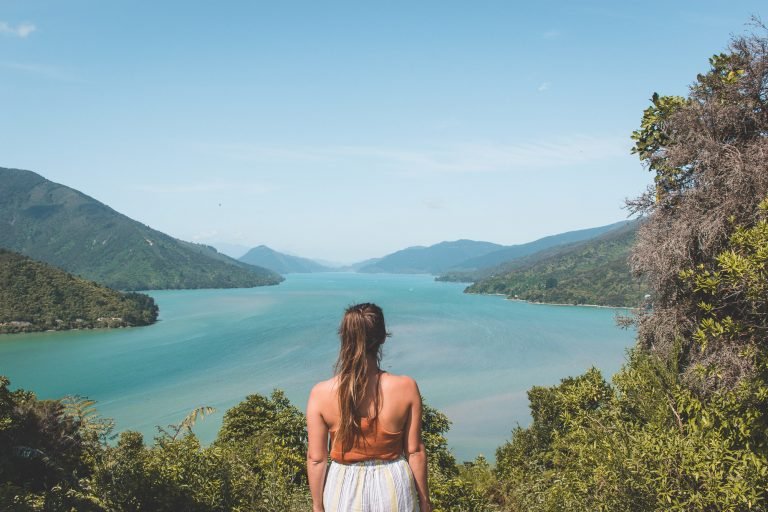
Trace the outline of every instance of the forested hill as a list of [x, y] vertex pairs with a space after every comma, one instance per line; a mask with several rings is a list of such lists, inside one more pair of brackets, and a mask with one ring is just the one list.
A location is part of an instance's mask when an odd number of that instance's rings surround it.
[[468, 240], [456, 240], [458, 241], [443, 242], [427, 247], [419, 246], [411, 247], [392, 253], [358, 269], [359, 272], [376, 273], [428, 273], [437, 274], [443, 272], [468, 259], [490, 253], [503, 247], [498, 244], [487, 242]]
[[595, 238], [610, 231], [624, 227], [630, 222], [625, 220], [608, 225], [566, 232], [548, 236], [527, 243], [503, 247], [490, 253], [466, 260], [455, 266], [450, 270], [457, 271], [469, 271], [490, 268], [554, 247], [559, 247]]
[[0, 168], [0, 246], [48, 263], [80, 276], [114, 288], [128, 290], [155, 289], [252, 287], [279, 283], [283, 278], [272, 271], [243, 263], [218, 253], [211, 247], [182, 241], [150, 228], [119, 213], [100, 202], [74, 189], [49, 181], [30, 171]]
[[72, 275], [61, 270], [10, 251], [0, 249], [0, 333], [22, 332], [98, 327], [118, 327], [148, 325], [156, 321], [159, 310], [150, 296], [137, 293], [122, 293]]
[[332, 271], [330, 267], [325, 266], [310, 259], [285, 254], [274, 250], [264, 245], [260, 245], [251, 249], [238, 260], [242, 262], [263, 267], [282, 274], [287, 273], [307, 273]]
[[354, 269], [359, 272], [420, 273], [443, 274], [440, 280], [453, 281], [476, 281], [478, 277], [488, 275], [484, 270], [551, 248], [595, 238], [605, 233], [622, 227], [630, 221], [621, 221], [613, 224], [552, 235], [528, 243], [506, 246], [488, 242], [469, 240], [446, 241], [426, 247], [422, 246], [411, 247], [395, 252], [373, 261], [356, 265]]
[[595, 239], [548, 250], [517, 260], [497, 269], [494, 274], [468, 287], [466, 291], [470, 293], [482, 293], [503, 294], [509, 297], [536, 302], [571, 304], [586, 304], [633, 307], [641, 304], [646, 289], [632, 277], [627, 260], [639, 226], [639, 222], [633, 222], [603, 235]]

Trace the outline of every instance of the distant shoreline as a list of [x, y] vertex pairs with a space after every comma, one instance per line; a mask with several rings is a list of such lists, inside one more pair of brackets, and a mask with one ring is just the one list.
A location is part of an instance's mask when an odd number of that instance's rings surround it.
[[[56, 333], [76, 331], [110, 330], [123, 329], [128, 329], [144, 327], [148, 327], [158, 322], [158, 319], [152, 322], [145, 324], [130, 324], [122, 323], [114, 325], [86, 325], [69, 327], [53, 328], [48, 328], [40, 326], [30, 325], [10, 325], [15, 322], [0, 323], [0, 337], [7, 335], [32, 334], [49, 333]], [[11, 327], [17, 328], [19, 330], [10, 330]]]
[[584, 307], [610, 309], [622, 309], [629, 310], [634, 309], [630, 306], [614, 306], [591, 304], [580, 304], [558, 303], [541, 302], [509, 297], [505, 294], [501, 293], [490, 293], [464, 292], [468, 294], [478, 295], [497, 296], [504, 297], [505, 300], [517, 302], [522, 302], [535, 305], [563, 306], [570, 307]]

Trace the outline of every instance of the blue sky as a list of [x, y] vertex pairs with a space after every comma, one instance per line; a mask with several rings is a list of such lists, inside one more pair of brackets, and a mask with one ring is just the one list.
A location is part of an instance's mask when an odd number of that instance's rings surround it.
[[625, 218], [623, 199], [639, 194], [652, 180], [630, 151], [630, 138], [652, 93], [684, 94], [697, 73], [707, 70], [707, 57], [724, 49], [731, 34], [743, 33], [750, 15], [766, 15], [765, 2], [685, 1], [567, 1], [528, 3], [507, 1], [337, 2], [0, 0], [0, 166], [28, 169], [82, 191], [133, 218], [179, 238], [213, 244], [266, 245], [295, 254], [347, 263], [408, 247], [464, 238], [513, 244], [564, 231], [606, 224]]

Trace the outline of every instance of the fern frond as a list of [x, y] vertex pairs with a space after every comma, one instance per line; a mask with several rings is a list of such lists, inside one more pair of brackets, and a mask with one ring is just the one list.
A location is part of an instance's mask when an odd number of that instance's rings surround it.
[[183, 430], [190, 432], [199, 418], [201, 420], [207, 416], [215, 412], [215, 408], [208, 406], [201, 406], [194, 409], [177, 425], [170, 425], [168, 426], [175, 430], [175, 434], [171, 436], [174, 441]]

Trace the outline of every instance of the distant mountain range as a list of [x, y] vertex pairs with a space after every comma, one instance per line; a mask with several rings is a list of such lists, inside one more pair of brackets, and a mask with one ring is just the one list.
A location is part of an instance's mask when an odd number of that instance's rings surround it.
[[276, 251], [264, 245], [261, 245], [249, 250], [246, 254], [239, 258], [241, 262], [266, 268], [281, 274], [292, 273], [302, 273], [325, 272], [335, 270], [309, 259], [290, 255]]
[[593, 228], [577, 230], [544, 237], [528, 243], [504, 247], [498, 250], [473, 258], [463, 261], [448, 270], [459, 271], [469, 271], [489, 268], [551, 248], [582, 241], [593, 239], [607, 232], [626, 226], [631, 221], [621, 221], [613, 224]]
[[508, 246], [488, 242], [468, 240], [447, 241], [430, 246], [410, 247], [387, 255], [339, 268], [330, 268], [311, 260], [277, 252], [265, 246], [256, 247], [240, 259], [245, 262], [252, 263], [283, 273], [300, 272], [351, 271], [367, 273], [417, 273], [438, 274], [437, 281], [459, 281], [473, 283], [466, 292], [501, 294], [514, 298], [538, 302], [573, 304], [588, 304], [632, 307], [641, 303], [645, 288], [631, 276], [627, 260], [640, 221], [622, 221], [613, 224], [552, 235], [528, 243]]
[[283, 279], [279, 274], [263, 268], [246, 264], [219, 253], [212, 247], [182, 241], [150, 228], [119, 213], [100, 202], [76, 190], [50, 181], [30, 171], [0, 168], [0, 247], [12, 250], [113, 288], [127, 290], [155, 289], [248, 287], [277, 284]]
[[462, 240], [443, 242], [427, 247], [419, 246], [407, 248], [390, 254], [366, 264], [358, 264], [357, 271], [371, 273], [416, 273], [445, 274], [451, 272], [457, 280], [467, 280], [474, 281], [474, 275], [454, 274], [458, 272], [471, 272], [490, 268], [549, 248], [594, 238], [602, 234], [626, 225], [628, 220], [600, 227], [568, 232], [545, 237], [529, 243], [507, 246], [482, 241]]
[[419, 246], [411, 247], [387, 255], [369, 264], [359, 267], [357, 271], [367, 273], [421, 273], [438, 274], [458, 265], [464, 261], [484, 255], [505, 247], [494, 243], [470, 240], [445, 241], [428, 247]]
[[647, 288], [630, 274], [628, 257], [641, 221], [633, 221], [622, 225], [589, 240], [549, 248], [490, 269], [485, 269], [473, 275], [480, 279], [465, 290], [470, 293], [504, 294], [509, 297], [536, 302], [571, 304], [585, 304], [634, 307], [640, 305]]
[[362, 268], [373, 265], [378, 262], [383, 258], [377, 256], [376, 258], [372, 258], [350, 264], [339, 268], [340, 271], [353, 272], [358, 272]]
[[68, 272], [113, 288], [128, 290], [150, 289], [247, 287], [280, 283], [280, 273], [341, 271], [373, 273], [424, 273], [440, 275], [439, 280], [473, 282], [467, 291], [478, 293], [499, 293], [532, 301], [618, 305], [636, 305], [643, 289], [630, 275], [626, 259], [639, 223], [627, 221], [549, 236], [524, 244], [506, 246], [484, 241], [465, 240], [447, 241], [426, 247], [410, 247], [387, 255], [339, 268], [333, 268], [312, 260], [282, 253], [263, 245], [250, 249], [239, 261], [218, 252], [212, 247], [175, 239], [127, 217], [79, 191], [49, 181], [30, 171], [0, 168], [0, 246], [60, 268]]
[[0, 248], [0, 333], [8, 333], [100, 327], [121, 327], [147, 325], [157, 321], [158, 309], [151, 297], [137, 293], [122, 293], [72, 275], [54, 267]]

